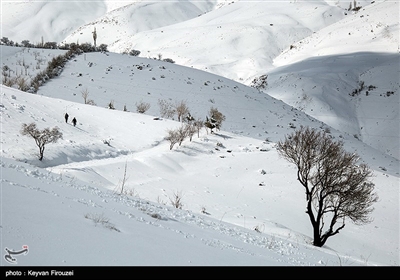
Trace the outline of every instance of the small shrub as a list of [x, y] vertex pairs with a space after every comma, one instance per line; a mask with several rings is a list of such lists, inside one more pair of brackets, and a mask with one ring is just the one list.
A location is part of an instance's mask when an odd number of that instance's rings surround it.
[[17, 76], [16, 82], [18, 89], [22, 91], [26, 91], [30, 88], [29, 87], [27, 83], [27, 79], [24, 77], [19, 76], [18, 78]]
[[129, 55], [134, 56], [138, 56], [141, 52], [138, 50], [136, 50], [132, 49], [129, 53]]
[[268, 75], [262, 75], [259, 77], [254, 78], [250, 86], [260, 90], [260, 89], [264, 89], [266, 88], [268, 84], [267, 81]]
[[107, 106], [108, 109], [110, 109], [114, 110], [115, 109], [114, 105], [114, 101], [112, 99]]
[[136, 103], [136, 111], [139, 113], [144, 113], [150, 108], [150, 104], [142, 101], [138, 103]]
[[205, 126], [211, 130], [211, 133], [213, 133], [213, 129], [216, 128], [214, 129], [220, 130], [222, 123], [226, 118], [222, 113], [218, 111], [218, 109], [211, 107], [210, 111], [209, 112], [209, 118], [207, 115], [206, 120], [204, 123], [204, 127]]
[[108, 218], [105, 217], [103, 213], [101, 214], [96, 214], [87, 213], [84, 217], [91, 220], [95, 223], [95, 225], [99, 224], [108, 229], [118, 231], [116, 232], [120, 232], [120, 230], [116, 228], [114, 224], [110, 223]]
[[104, 44], [100, 44], [100, 46], [98, 48], [99, 51], [102, 52], [107, 52], [108, 51], [107, 47], [108, 49], [108, 45]]
[[171, 197], [169, 198], [172, 206], [178, 209], [182, 209], [183, 206], [182, 201], [182, 193], [180, 192], [174, 192], [172, 198]]
[[97, 104], [93, 101], [95, 100], [89, 99], [88, 99], [86, 104], [88, 105], [92, 105], [94, 106]]
[[169, 58], [165, 58], [167, 59], [163, 59], [163, 61], [171, 63], [175, 63], [175, 61]]

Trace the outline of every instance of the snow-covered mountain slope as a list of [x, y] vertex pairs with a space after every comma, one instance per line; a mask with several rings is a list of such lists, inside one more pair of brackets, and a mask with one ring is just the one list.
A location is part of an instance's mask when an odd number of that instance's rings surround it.
[[400, 49], [399, 42], [400, 21], [399, 20], [399, 1], [374, 1], [374, 3], [366, 6], [356, 12], [349, 12], [344, 18], [293, 44], [291, 48], [284, 50], [279, 56], [274, 59], [274, 66], [278, 67], [291, 64], [313, 57], [350, 54], [359, 52], [398, 53]]
[[[400, 86], [399, 21], [399, 1], [386, 1], [379, 3], [374, 3], [347, 17], [294, 44], [292, 48], [286, 50], [274, 60], [274, 64], [277, 68], [263, 74], [268, 76], [268, 87], [263, 91], [275, 97], [340, 130], [356, 137], [379, 150], [399, 159], [400, 148], [398, 138], [400, 134], [399, 130]], [[382, 122], [392, 123], [388, 126], [381, 126]]]
[[[118, 52], [134, 48], [142, 51], [140, 57], [111, 53], [85, 53], [68, 62], [60, 76], [49, 81], [34, 95], [16, 90], [1, 85], [1, 175], [2, 247], [20, 248], [25, 244], [30, 245], [30, 254], [17, 258], [20, 265], [321, 265], [399, 265], [399, 174], [398, 31], [398, 1], [356, 1], [363, 8], [356, 13], [347, 11], [349, 2], [315, 1], [175, 1], [171, 2], [119, 1], [26, 1], [2, 3], [2, 35], [16, 41], [27, 39], [32, 42], [64, 40], [68, 35], [72, 42], [92, 42], [92, 31], [95, 26], [98, 34], [97, 44], [111, 42], [108, 48]], [[373, 178], [379, 198], [372, 213], [373, 222], [363, 227], [349, 223], [321, 249], [310, 245], [311, 227], [304, 210], [304, 191], [297, 181], [295, 167], [279, 157], [274, 147], [275, 143], [301, 125], [310, 126], [329, 132], [335, 140], [344, 140], [346, 150], [357, 152], [375, 173]], [[214, 134], [202, 130], [200, 135], [169, 150], [169, 143], [164, 139], [168, 129], [179, 127], [179, 122], [160, 118], [159, 100], [187, 103], [193, 116], [204, 119], [211, 107], [218, 108], [226, 117], [221, 130]], [[2, 67], [8, 65], [7, 74], [29, 80], [45, 68], [48, 60], [66, 51], [7, 47], [1, 46]], [[64, 136], [62, 140], [47, 146], [43, 161], [37, 160], [37, 149], [33, 140], [20, 134], [21, 124], [33, 121], [41, 128], [59, 126]], [[245, 86], [262, 74], [268, 75], [266, 87], [259, 90]], [[182, 194], [183, 210], [170, 208], [170, 199], [177, 193]], [[138, 102], [150, 103], [150, 109], [144, 114], [135, 113]], [[64, 122], [65, 111], [78, 119], [77, 128]], [[85, 105], [81, 92], [86, 90], [97, 106]], [[145, 57], [173, 58], [183, 66]], [[351, 95], [362, 80], [365, 88], [356, 95]], [[125, 195], [119, 195], [126, 167]], [[112, 220], [92, 224], [93, 216]], [[139, 11], [146, 14], [148, 21], [140, 20]], [[164, 9], [165, 18], [158, 15], [159, 7]], [[116, 110], [105, 108], [112, 101]]]
[[[225, 1], [216, 6], [216, 1], [211, 1], [214, 5], [203, 2], [208, 6], [202, 8], [203, 13], [192, 8], [194, 2], [189, 1], [173, 2], [173, 12], [165, 12], [165, 7], [171, 8], [172, 3], [153, 3], [143, 8], [134, 4], [106, 15], [119, 22], [116, 27], [102, 21], [97, 29], [99, 38], [97, 42], [103, 42], [109, 46], [109, 51], [120, 52], [136, 49], [142, 52], [141, 56], [148, 57], [156, 57], [159, 53], [166, 57], [170, 57], [180, 64], [204, 70], [239, 81], [247, 80], [252, 74], [269, 69], [273, 59], [284, 49], [293, 43], [308, 36], [322, 28], [339, 20], [344, 16], [342, 8], [332, 5], [324, 1], [295, 3], [286, 2], [266, 1], [249, 2], [245, 1]], [[90, 23], [64, 40], [68, 42], [91, 42], [93, 27], [98, 23]], [[148, 19], [149, 10], [153, 15], [150, 26]], [[135, 12], [141, 15], [136, 17], [130, 15]], [[124, 30], [124, 26], [130, 26], [128, 31]], [[144, 21], [141, 16], [148, 16]], [[169, 18], [170, 24], [165, 23]], [[185, 15], [186, 21], [181, 15]]]
[[388, 53], [360, 52], [359, 53], [331, 55], [315, 57], [275, 69], [268, 74], [268, 85], [263, 91], [270, 95], [280, 99], [335, 128], [340, 130], [393, 157], [400, 159], [399, 123], [400, 119], [399, 111], [400, 105], [399, 94], [400, 82], [398, 78], [400, 74], [400, 55]]
[[[310, 247], [311, 228], [304, 212], [304, 193], [295, 176], [295, 168], [279, 157], [272, 143], [223, 131], [210, 135], [203, 130], [200, 135], [169, 151], [169, 143], [162, 139], [166, 130], [181, 125], [173, 120], [154, 120], [153, 116], [103, 108], [22, 92], [2, 86], [2, 216], [2, 246], [17, 248], [21, 243], [29, 245], [32, 253], [40, 248], [41, 255], [33, 259], [19, 257], [20, 265], [139, 265], [143, 264], [164, 265], [232, 265], [236, 264], [253, 265], [398, 265], [398, 175], [398, 164], [375, 150], [365, 149], [359, 140], [349, 144], [364, 158], [373, 156], [374, 181], [380, 198], [372, 215], [374, 222], [363, 227], [348, 223], [339, 235], [331, 238], [323, 249]], [[34, 140], [19, 134], [20, 124], [35, 121], [40, 128], [58, 126], [63, 133], [63, 139], [54, 144], [48, 144], [43, 162], [37, 160]], [[163, 245], [163, 251], [176, 252], [176, 248], [168, 251], [169, 246], [185, 246], [185, 252], [171, 260], [155, 246], [160, 241]], [[169, 206], [175, 192], [182, 195], [183, 210], [174, 209]], [[120, 248], [130, 248], [145, 255], [131, 258], [120, 256]], [[79, 119], [77, 127], [63, 121], [64, 108]], [[222, 248], [221, 259], [207, 258], [213, 248]], [[125, 195], [120, 195], [125, 166], [126, 170]], [[91, 215], [110, 221], [91, 224]], [[141, 242], [127, 242], [119, 236], [121, 233]], [[100, 248], [93, 243], [80, 240], [90, 235], [93, 242], [103, 244]], [[97, 254], [101, 251], [112, 257], [106, 259]], [[193, 248], [199, 255], [194, 256], [188, 248]], [[86, 258], [75, 258], [77, 251]], [[231, 258], [227, 256], [232, 250], [237, 251]], [[161, 252], [158, 258], [151, 258], [157, 252]], [[151, 237], [135, 239], [135, 235]], [[110, 145], [104, 144], [103, 139], [109, 140]], [[41, 208], [35, 201], [43, 201]]]
[[[334, 129], [279, 101], [242, 84], [198, 70], [161, 61], [110, 53], [85, 53], [68, 62], [60, 76], [51, 80], [39, 89], [38, 94], [29, 94], [2, 86], [2, 157], [10, 160], [2, 171], [11, 175], [21, 162], [29, 163], [33, 168], [24, 167], [21, 172], [29, 174], [48, 174], [50, 182], [58, 178], [72, 182], [78, 180], [89, 186], [111, 192], [120, 190], [126, 164], [127, 170], [126, 191], [134, 196], [157, 203], [168, 205], [175, 192], [180, 192], [183, 196], [184, 209], [248, 229], [256, 229], [274, 236], [308, 244], [310, 236], [310, 226], [304, 211], [303, 191], [296, 181], [294, 167], [279, 157], [273, 144], [302, 124], [327, 131], [337, 140], [344, 140], [346, 149], [357, 152], [374, 170], [374, 179], [380, 199], [374, 212], [374, 223], [360, 227], [349, 223], [340, 235], [331, 239], [326, 249], [331, 248], [351, 263], [398, 264], [397, 256], [398, 216], [398, 205], [399, 161], [372, 148], [351, 136]], [[179, 127], [180, 123], [168, 119], [154, 120], [160, 115], [157, 103], [160, 99], [172, 102], [184, 100], [194, 116], [204, 118], [212, 105], [227, 116], [220, 132], [208, 134], [204, 129], [199, 138], [195, 135], [192, 142], [188, 141], [170, 151], [169, 144], [164, 138], [168, 129]], [[65, 139], [47, 146], [43, 163], [37, 160], [37, 148], [32, 140], [19, 134], [22, 123], [36, 122], [40, 128], [59, 126], [62, 130]], [[9, 58], [24, 60], [28, 65], [36, 60], [32, 50], [4, 47], [2, 53], [10, 53]], [[149, 111], [144, 114], [135, 114], [135, 104], [141, 101], [151, 103]], [[7, 175], [7, 184], [29, 186], [26, 182], [17, 181], [24, 176]], [[81, 93], [86, 88], [97, 106], [84, 105]], [[65, 123], [63, 114], [67, 112], [78, 119], [77, 128]], [[44, 50], [39, 57], [52, 57], [51, 53], [60, 51]], [[114, 100], [115, 110], [105, 109], [110, 100]], [[372, 232], [382, 236], [380, 243]], [[305, 262], [295, 258], [294, 262], [301, 265]], [[130, 112], [122, 111], [124, 104]], [[110, 217], [109, 211], [101, 208]]]
[[[274, 1], [168, 1], [161, 2], [133, 1], [115, 2], [111, 1], [87, 2], [81, 7], [74, 7], [79, 3], [66, 1], [58, 4], [50, 2], [4, 3], [3, 10], [8, 11], [3, 19], [3, 34], [9, 36], [25, 36], [33, 42], [40, 42], [42, 30], [56, 41], [93, 43], [93, 32], [96, 27], [97, 45], [107, 44], [110, 51], [122, 52], [134, 49], [141, 51], [140, 56], [170, 58], [180, 64], [218, 74], [248, 85], [262, 74], [267, 76], [268, 89], [262, 91], [350, 135], [358, 138], [389, 155], [399, 158], [398, 126], [390, 131], [381, 130], [381, 121], [398, 122], [399, 54], [399, 1], [357, 1], [358, 11], [348, 10], [354, 6], [353, 2], [303, 1], [278, 2]], [[363, 81], [365, 86], [377, 87], [368, 98], [363, 98], [367, 90], [356, 97], [350, 95]], [[72, 27], [63, 31], [58, 29], [58, 21]], [[24, 9], [24, 17], [15, 14], [24, 5], [30, 5], [28, 9]], [[380, 53], [391, 53], [388, 59]], [[86, 16], [80, 16], [85, 11], [92, 11]], [[43, 11], [47, 11], [46, 16], [38, 17]], [[376, 95], [391, 98], [375, 98]], [[385, 72], [384, 79], [379, 76]]]
[[112, 1], [82, 1], [67, 0], [65, 1], [1, 1], [2, 15], [2, 36], [7, 37], [15, 42], [20, 42], [26, 39], [35, 44], [40, 43], [42, 39], [46, 42], [59, 42], [82, 25], [94, 20], [103, 15], [107, 12], [107, 3]]
[[226, 120], [223, 124], [223, 129], [229, 131], [261, 139], [277, 140], [276, 128], [280, 129], [284, 133], [290, 131], [300, 119], [304, 123], [313, 124], [323, 127], [323, 124], [296, 110], [282, 102], [262, 93], [257, 90], [231, 80], [202, 71], [157, 60], [147, 59], [112, 53], [105, 54], [99, 53], [89, 53], [77, 57], [65, 67], [59, 78], [53, 80], [39, 89], [38, 94], [67, 100], [80, 103], [84, 102], [81, 92], [85, 90], [89, 91], [89, 96], [98, 106], [105, 107], [112, 101], [116, 110], [123, 110], [124, 106], [130, 111], [136, 111], [136, 104], [143, 102], [150, 103], [148, 114], [159, 116], [160, 112], [159, 100], [163, 100], [173, 104], [183, 101], [187, 103], [191, 113], [196, 118], [205, 119], [211, 107], [215, 107], [226, 116]]
[[[17, 42], [28, 40], [35, 43], [40, 42], [43, 36], [44, 41], [93, 43], [93, 32], [96, 27], [97, 45], [107, 44], [110, 51], [121, 52], [136, 49], [141, 51], [141, 57], [157, 57], [159, 53], [166, 57], [170, 57], [180, 64], [204, 70], [239, 81], [247, 82], [252, 77], [271, 68], [273, 59], [292, 44], [311, 35], [321, 29], [345, 18], [350, 3], [326, 1], [244, 1], [209, 0], [205, 1], [85, 1], [84, 4], [74, 1], [59, 1], [18, 3], [17, 1], [3, 4], [3, 35]], [[364, 7], [370, 5], [371, 1], [357, 1], [357, 5]]]

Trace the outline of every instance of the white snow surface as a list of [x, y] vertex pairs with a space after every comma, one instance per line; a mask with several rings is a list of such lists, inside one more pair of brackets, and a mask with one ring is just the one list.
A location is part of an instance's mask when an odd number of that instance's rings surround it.
[[[99, 34], [98, 41], [108, 44], [111, 52], [82, 54], [67, 63], [60, 76], [49, 81], [34, 95], [1, 85], [1, 225], [1, 249], [21, 250], [24, 245], [29, 246], [29, 254], [17, 256], [17, 266], [342, 266], [399, 266], [399, 100], [398, 1], [356, 1], [363, 7], [358, 13], [347, 11], [348, 4], [330, 1], [167, 1], [163, 2], [129, 1], [3, 1], [2, 6], [2, 35], [16, 41], [28, 39], [35, 43], [42, 35], [50, 41], [90, 42], [94, 25]], [[274, 144], [302, 125], [328, 131], [334, 139], [344, 141], [345, 149], [358, 153], [374, 172], [373, 180], [379, 199], [372, 214], [373, 222], [362, 226], [347, 221], [345, 228], [320, 248], [312, 246], [312, 228], [306, 213], [304, 188], [296, 181], [296, 168], [278, 155]], [[177, 121], [159, 117], [159, 99], [173, 102], [185, 101], [195, 117], [205, 118], [211, 106], [218, 108], [226, 117], [221, 130], [213, 134], [204, 130], [170, 150], [165, 137], [168, 130], [182, 125]], [[45, 68], [47, 61], [65, 51], [10, 47], [1, 45], [1, 60], [15, 75], [20, 74], [29, 79]], [[35, 122], [39, 128], [59, 126], [64, 138], [46, 146], [43, 161], [38, 161], [35, 140], [20, 134], [21, 124]], [[248, 86], [253, 78], [268, 74], [268, 85], [260, 90]], [[377, 87], [367, 93], [365, 88], [357, 97], [349, 95], [361, 82]], [[176, 193], [182, 196], [183, 209], [174, 208], [170, 201]], [[144, 114], [135, 113], [138, 102], [150, 103], [150, 109]], [[83, 104], [82, 93], [86, 89], [96, 106]], [[142, 50], [139, 58], [121, 53], [132, 48]], [[175, 64], [153, 59], [160, 53], [175, 60]], [[126, 168], [125, 194], [120, 194]], [[74, 116], [78, 121], [76, 128], [69, 122]], [[9, 266], [2, 254], [0, 265]], [[67, 124], [64, 120], [65, 111], [71, 116]], [[116, 110], [105, 108], [112, 101]]]

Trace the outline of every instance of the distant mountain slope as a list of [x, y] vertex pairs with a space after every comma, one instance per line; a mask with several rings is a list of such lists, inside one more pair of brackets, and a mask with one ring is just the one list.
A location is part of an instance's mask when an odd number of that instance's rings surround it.
[[399, 129], [400, 117], [399, 112], [400, 108], [399, 93], [400, 86], [399, 75], [400, 55], [387, 53], [359, 52], [350, 54], [321, 56], [308, 59], [276, 69], [268, 73], [269, 84], [263, 91], [270, 95], [280, 99], [316, 118], [366, 143], [387, 154], [399, 159], [400, 143], [400, 133]]
[[[132, 34], [123, 40], [108, 43], [111, 51], [120, 52], [131, 49], [141, 50], [143, 56], [156, 57], [159, 52], [165, 56], [173, 58], [177, 63], [203, 70], [242, 82], [263, 70], [269, 70], [272, 66], [272, 60], [291, 44], [304, 38], [316, 31], [343, 18], [345, 13], [342, 8], [329, 5], [324, 1], [300, 2], [302, 3], [269, 1], [234, 1], [217, 9], [187, 21], [164, 27]], [[74, 36], [70, 41], [76, 40]]]
[[263, 91], [281, 100], [334, 127], [355, 136], [366, 143], [386, 153], [399, 159], [400, 143], [399, 138], [400, 78], [399, 30], [400, 26], [399, 17], [399, 1], [386, 1], [372, 4], [362, 9], [357, 13], [329, 26], [294, 44], [292, 48], [286, 50], [274, 60], [274, 64], [278, 68], [262, 74], [267, 75], [268, 88]]
[[109, 51], [121, 52], [110, 46], [118, 42], [126, 42], [128, 38], [134, 34], [145, 31], [159, 28], [186, 21], [199, 16], [204, 13], [208, 12], [214, 8], [217, 1], [156, 1], [152, 2], [146, 1], [137, 1], [109, 12], [95, 20], [81, 26], [62, 41], [67, 43], [76, 42], [93, 42], [93, 38], [92, 33], [95, 27], [98, 37], [97, 42], [109, 45]]
[[[245, 82], [259, 73], [271, 69], [272, 60], [291, 45], [319, 30], [344, 18], [349, 3], [325, 1], [235, 1], [219, 0], [197, 1], [130, 1], [118, 2], [105, 0], [78, 2], [74, 1], [52, 2], [18, 2], [2, 3], [3, 13], [3, 35], [17, 42], [28, 40], [34, 43], [40, 42], [42, 37], [45, 41], [93, 43], [92, 33], [95, 27], [98, 35], [97, 44], [107, 44], [110, 51], [121, 52], [137, 48], [144, 57], [157, 57], [159, 53], [166, 57], [170, 57], [180, 64], [204, 70], [239, 81]], [[369, 5], [370, 1], [356, 1], [361, 6]]]
[[61, 42], [67, 36], [82, 25], [94, 20], [103, 15], [107, 12], [107, 8], [106, 1], [83, 1], [68, 0], [64, 1], [1, 1], [2, 15], [2, 36], [7, 37], [15, 42], [19, 43], [23, 40], [29, 40], [32, 44], [40, 43], [42, 39], [46, 42]]
[[399, 53], [400, 49], [399, 43], [400, 21], [400, 3], [397, 1], [374, 1], [375, 3], [365, 6], [357, 12], [348, 12], [348, 15], [341, 20], [334, 23], [293, 44], [293, 46], [283, 51], [274, 61], [274, 66], [278, 67], [291, 64], [311, 57], [333, 55], [360, 52], [378, 52]]

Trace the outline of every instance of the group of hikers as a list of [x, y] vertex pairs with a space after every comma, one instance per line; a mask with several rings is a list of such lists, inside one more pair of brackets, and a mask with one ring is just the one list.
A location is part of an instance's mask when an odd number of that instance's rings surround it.
[[[68, 123], [68, 119], [69, 117], [68, 113], [65, 113], [65, 122]], [[77, 122], [77, 121], [75, 117], [72, 119], [72, 122], [75, 127]]]

